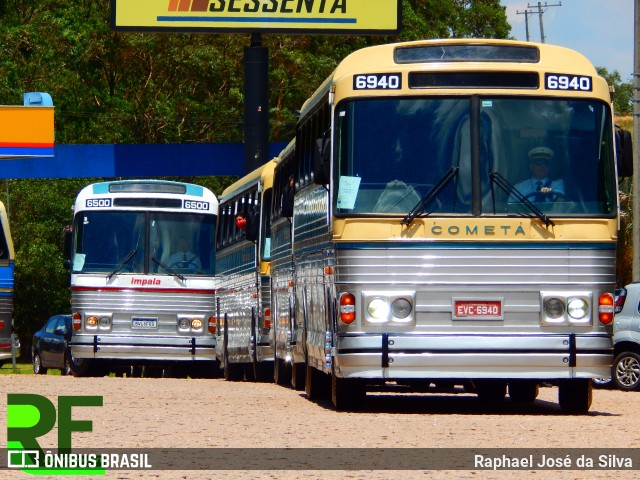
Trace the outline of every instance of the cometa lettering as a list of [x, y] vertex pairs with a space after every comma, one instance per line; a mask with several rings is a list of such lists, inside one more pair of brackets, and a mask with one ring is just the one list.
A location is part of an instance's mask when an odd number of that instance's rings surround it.
[[433, 225], [431, 228], [431, 234], [438, 236], [445, 234], [445, 233], [452, 236], [476, 236], [480, 235], [491, 236], [512, 236], [525, 235], [525, 230], [521, 225], [514, 227], [506, 225], [497, 226], [493, 225], [487, 225], [481, 228], [477, 226], [463, 226], [451, 225], [445, 228], [445, 227], [438, 225]]
[[272, 13], [289, 14], [293, 13], [322, 14], [347, 14], [347, 0], [215, 0], [210, 3], [209, 8], [209, 12], [244, 13]]

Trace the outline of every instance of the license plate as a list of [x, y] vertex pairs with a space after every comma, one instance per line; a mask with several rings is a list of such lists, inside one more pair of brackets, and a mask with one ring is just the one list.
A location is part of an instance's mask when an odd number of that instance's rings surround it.
[[502, 308], [502, 300], [454, 300], [454, 306], [453, 319], [503, 319]]
[[132, 322], [131, 327], [133, 329], [157, 329], [157, 318], [132, 318]]

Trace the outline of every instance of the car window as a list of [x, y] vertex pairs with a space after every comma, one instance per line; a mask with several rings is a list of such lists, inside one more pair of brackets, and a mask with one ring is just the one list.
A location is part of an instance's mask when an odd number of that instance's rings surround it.
[[57, 319], [53, 318], [51, 319], [49, 319], [46, 325], [45, 331], [48, 333], [53, 333], [55, 329], [57, 321]]
[[59, 317], [55, 328], [58, 329], [63, 329], [61, 330], [65, 333], [67, 332], [67, 328], [65, 322], [65, 318], [63, 317]]

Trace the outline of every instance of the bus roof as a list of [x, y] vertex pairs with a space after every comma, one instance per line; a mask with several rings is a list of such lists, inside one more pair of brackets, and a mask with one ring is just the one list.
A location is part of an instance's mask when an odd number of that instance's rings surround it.
[[[585, 56], [573, 50], [555, 45], [511, 40], [487, 39], [438, 39], [386, 44], [364, 48], [353, 52], [343, 59], [332, 73], [305, 103], [302, 108], [301, 116], [305, 115], [333, 85], [340, 83], [340, 91], [335, 93], [341, 97], [350, 96], [354, 91], [352, 77], [358, 74], [443, 71], [458, 72], [470, 71], [523, 72], [539, 72], [543, 77], [545, 72], [586, 75], [593, 77], [593, 92], [572, 92], [581, 95], [590, 95], [610, 101], [608, 85]], [[501, 87], [500, 92], [516, 91], [520, 94], [539, 95], [541, 90], [550, 95], [562, 95], [564, 91], [550, 91], [542, 89], [525, 89], [517, 87], [510, 90]], [[422, 94], [435, 90], [430, 88], [409, 89], [406, 80], [398, 94]], [[358, 95], [388, 95], [390, 90], [361, 90]], [[438, 87], [438, 92], [448, 91], [460, 93], [465, 87]], [[446, 49], [447, 45], [461, 54], [467, 53], [457, 57], [449, 55]], [[400, 50], [418, 52], [399, 58], [395, 53]], [[514, 51], [529, 52], [529, 55], [515, 55]], [[481, 56], [483, 51], [491, 53], [485, 57]], [[485, 88], [495, 93], [497, 88]], [[474, 91], [483, 89], [473, 87]], [[470, 47], [465, 51], [464, 46]]]
[[239, 193], [263, 180], [265, 189], [270, 188], [272, 185], [273, 173], [278, 160], [277, 158], [274, 158], [238, 180], [224, 190], [219, 198], [221, 203], [225, 201], [229, 198]]

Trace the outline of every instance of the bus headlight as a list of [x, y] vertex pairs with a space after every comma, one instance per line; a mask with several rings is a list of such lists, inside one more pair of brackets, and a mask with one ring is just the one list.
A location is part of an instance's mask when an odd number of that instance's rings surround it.
[[97, 328], [99, 321], [99, 317], [95, 315], [90, 315], [86, 317], [85, 324], [87, 328]]
[[574, 298], [569, 300], [567, 308], [568, 313], [571, 318], [577, 320], [583, 320], [587, 316], [589, 312], [589, 308], [587, 303], [584, 299], [580, 298]]
[[405, 298], [397, 298], [392, 302], [391, 306], [391, 310], [393, 314], [398, 320], [406, 319], [410, 315], [412, 311], [412, 305], [410, 301]]
[[542, 326], [559, 326], [578, 325], [583, 326], [592, 324], [592, 292], [585, 291], [581, 292], [553, 291], [540, 291], [541, 297], [542, 309], [540, 321]]
[[544, 304], [544, 311], [545, 315], [551, 319], [557, 319], [563, 316], [565, 312], [565, 306], [561, 299], [553, 297], [546, 300]]
[[194, 330], [198, 330], [202, 329], [202, 327], [203, 323], [201, 319], [195, 318], [191, 320], [191, 328]]
[[374, 298], [369, 302], [367, 307], [368, 315], [368, 321], [374, 323], [382, 322], [386, 322], [389, 320], [390, 308], [388, 301], [381, 298]]
[[362, 303], [364, 307], [365, 321], [370, 324], [376, 324], [393, 323], [406, 325], [416, 321], [413, 313], [415, 300], [415, 292], [370, 292], [364, 291], [362, 294]]

